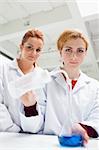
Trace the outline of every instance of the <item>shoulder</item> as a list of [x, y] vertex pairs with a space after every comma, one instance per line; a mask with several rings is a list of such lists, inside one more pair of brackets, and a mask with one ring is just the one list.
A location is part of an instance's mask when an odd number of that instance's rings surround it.
[[3, 66], [4, 70], [8, 70], [13, 69], [11, 70], [19, 68], [18, 67], [17, 60], [15, 59], [9, 62], [4, 64]]
[[94, 78], [90, 77], [84, 73], [81, 72], [81, 75], [84, 80], [86, 83], [86, 84], [90, 84], [88, 85], [95, 87], [99, 87], [99, 81]]
[[94, 85], [92, 86], [97, 86], [99, 89], [99, 81], [93, 78], [90, 78], [90, 84]]

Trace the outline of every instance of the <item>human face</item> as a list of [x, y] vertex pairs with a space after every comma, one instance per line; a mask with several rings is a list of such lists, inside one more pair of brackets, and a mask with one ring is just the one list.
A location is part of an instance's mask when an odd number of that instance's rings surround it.
[[64, 62], [64, 66], [67, 68], [71, 68], [71, 69], [75, 68], [79, 68], [83, 61], [87, 52], [86, 50], [86, 46], [84, 42], [81, 38], [76, 38], [78, 39], [71, 39], [66, 42], [63, 47], [60, 54], [61, 54], [62, 60]]
[[43, 41], [41, 39], [34, 37], [30, 37], [24, 44], [20, 46], [21, 50], [21, 58], [26, 60], [30, 62], [31, 61], [33, 63], [35, 63], [38, 59], [41, 53], [43, 46]]

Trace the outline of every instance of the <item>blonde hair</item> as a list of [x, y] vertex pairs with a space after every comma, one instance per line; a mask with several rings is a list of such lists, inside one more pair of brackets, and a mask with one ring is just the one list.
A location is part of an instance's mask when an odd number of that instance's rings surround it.
[[68, 40], [80, 38], [83, 40], [86, 46], [86, 51], [88, 48], [88, 42], [85, 36], [80, 32], [76, 30], [65, 30], [59, 37], [57, 41], [57, 47], [59, 51], [61, 51], [64, 45]]

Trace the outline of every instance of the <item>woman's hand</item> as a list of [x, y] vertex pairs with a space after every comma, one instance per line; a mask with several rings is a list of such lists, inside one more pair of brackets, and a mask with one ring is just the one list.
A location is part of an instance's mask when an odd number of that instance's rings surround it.
[[21, 95], [21, 100], [24, 106], [27, 107], [35, 105], [35, 104], [37, 101], [37, 96], [35, 92], [31, 91], [30, 91], [26, 93], [22, 96]]
[[72, 129], [72, 133], [83, 135], [82, 136], [84, 140], [84, 143], [82, 144], [86, 145], [88, 143], [89, 137], [86, 130], [79, 124], [75, 124]]

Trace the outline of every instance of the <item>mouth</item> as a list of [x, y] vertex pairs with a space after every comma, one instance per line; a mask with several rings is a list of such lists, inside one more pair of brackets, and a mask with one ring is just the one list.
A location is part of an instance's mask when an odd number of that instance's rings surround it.
[[36, 61], [36, 59], [32, 57], [28, 57], [28, 60], [34, 62]]
[[78, 62], [72, 62], [71, 60], [70, 64], [78, 64]]
[[29, 58], [35, 60], [35, 58], [31, 56], [29, 56]]

